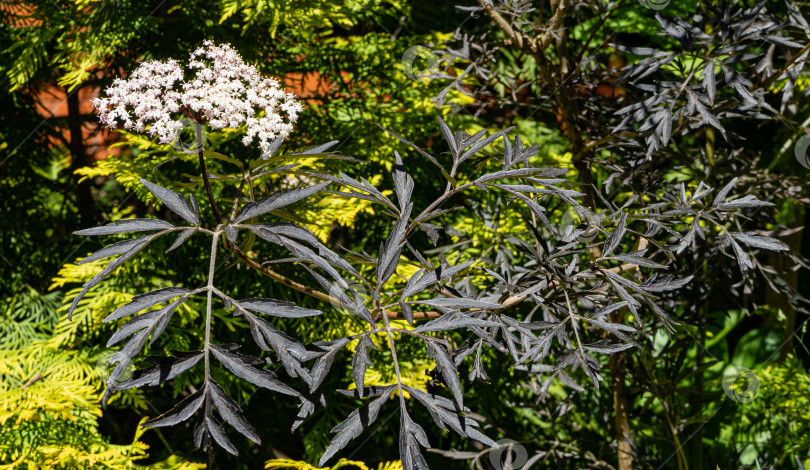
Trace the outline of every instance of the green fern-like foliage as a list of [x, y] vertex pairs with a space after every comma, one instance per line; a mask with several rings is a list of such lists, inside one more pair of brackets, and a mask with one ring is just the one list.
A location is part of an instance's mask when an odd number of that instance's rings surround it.
[[22, 290], [11, 297], [0, 302], [0, 349], [15, 349], [27, 346], [31, 341], [45, 337], [46, 332], [52, 330], [58, 319], [56, 309], [60, 304], [62, 296], [60, 292], [53, 292], [46, 294], [41, 294], [31, 287], [26, 286]]
[[[46, 341], [36, 340], [24, 349], [0, 350], [0, 469], [101, 468], [146, 468], [133, 465], [132, 461], [146, 457], [148, 446], [140, 441], [141, 431], [137, 432], [132, 443], [128, 445], [112, 445], [98, 430], [97, 418], [101, 415], [100, 398], [100, 381], [92, 358], [86, 350], [67, 350], [50, 347]], [[201, 469], [200, 465], [173, 458], [162, 463], [163, 469]]]
[[733, 445], [743, 454], [743, 460], [750, 460], [766, 451], [773, 454], [783, 464], [788, 465], [793, 456], [804, 456], [805, 466], [810, 459], [805, 458], [810, 454], [810, 375], [797, 358], [792, 356], [781, 363], [771, 365], [753, 372], [759, 382], [756, 386], [757, 393], [753, 401], [737, 408], [737, 419], [723, 428], [722, 435], [726, 443]]
[[[70, 468], [81, 469], [104, 468], [111, 469], [154, 468], [184, 470], [202, 467], [174, 456], [147, 467], [132, 463], [147, 456], [148, 446], [140, 440], [143, 431], [139, 427], [131, 445], [113, 445], [98, 429], [98, 419], [102, 414], [100, 398], [103, 381], [98, 367], [100, 348], [78, 347], [82, 343], [77, 332], [91, 322], [67, 323], [60, 312], [63, 295], [59, 292], [40, 293], [28, 286], [14, 296], [2, 300], [0, 322], [0, 470]], [[101, 296], [114, 296], [115, 292], [105, 292]]]

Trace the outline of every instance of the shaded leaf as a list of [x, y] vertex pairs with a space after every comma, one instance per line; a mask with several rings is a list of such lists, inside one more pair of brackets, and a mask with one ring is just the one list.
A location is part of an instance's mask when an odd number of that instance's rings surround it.
[[448, 352], [443, 347], [432, 342], [427, 342], [427, 348], [429, 356], [435, 360], [438, 370], [441, 374], [444, 382], [450, 389], [459, 408], [463, 408], [463, 396], [455, 364]]
[[250, 202], [245, 205], [235, 220], [237, 224], [245, 220], [250, 219], [299, 201], [315, 194], [328, 186], [331, 182], [324, 182], [312, 186], [285, 191], [278, 191], [256, 202]]
[[352, 362], [352, 376], [360, 397], [363, 397], [364, 391], [364, 380], [366, 367], [373, 365], [369, 355], [369, 349], [378, 349], [371, 340], [367, 334], [359, 340]]
[[115, 310], [102, 321], [106, 322], [122, 318], [176, 297], [191, 292], [190, 290], [180, 287], [169, 287], [160, 289], [147, 293], [134, 296], [131, 301]]
[[626, 231], [626, 226], [627, 214], [623, 213], [617, 226], [606, 240], [603, 249], [602, 256], [606, 256], [613, 252], [620, 243], [621, 239], [624, 235]]
[[199, 212], [196, 212], [190, 203], [181, 195], [173, 191], [152, 183], [144, 179], [138, 180], [152, 193], [171, 210], [187, 222], [193, 225], [199, 225], [200, 221]]
[[322, 466], [341, 449], [345, 447], [351, 440], [357, 437], [361, 434], [373, 424], [377, 417], [381, 407], [388, 398], [390, 391], [394, 389], [394, 386], [385, 387], [386, 392], [374, 399], [367, 405], [359, 409], [353, 411], [348, 418], [336, 426], [330, 432], [337, 433], [332, 439], [330, 444], [321, 457], [318, 465]]
[[257, 444], [261, 446], [261, 441], [255, 430], [244, 417], [241, 407], [229, 396], [225, 392], [215, 381], [209, 380], [208, 385], [211, 391], [210, 396], [219, 413], [223, 420], [232, 426], [243, 435]]
[[252, 311], [269, 315], [286, 318], [298, 318], [320, 315], [323, 313], [318, 310], [308, 309], [296, 306], [293, 302], [282, 301], [266, 298], [251, 298], [241, 300], [235, 303], [243, 308]]
[[119, 220], [107, 225], [93, 228], [80, 230], [72, 233], [75, 235], [92, 236], [90, 235], [105, 235], [144, 231], [161, 230], [174, 228], [174, 226], [168, 222], [162, 220], [141, 218], [142, 219], [129, 219]]
[[142, 424], [143, 427], [164, 427], [176, 425], [190, 418], [202, 405], [207, 393], [206, 388], [195, 392], [182, 400], [170, 410], [156, 418], [147, 421]]
[[293, 396], [299, 396], [298, 392], [278, 380], [272, 372], [254, 367], [255, 361], [262, 362], [257, 359], [242, 355], [229, 352], [220, 346], [212, 345], [210, 350], [219, 361], [229, 370], [237, 376], [246, 380], [254, 385], [266, 388], [273, 391]]

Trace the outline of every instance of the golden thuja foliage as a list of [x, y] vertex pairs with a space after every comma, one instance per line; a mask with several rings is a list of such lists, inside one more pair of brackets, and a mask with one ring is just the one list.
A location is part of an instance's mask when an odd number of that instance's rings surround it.
[[[333, 467], [316, 467], [305, 462], [288, 459], [273, 459], [266, 462], [265, 469], [285, 469], [308, 470], [336, 470], [340, 468], [354, 468], [362, 470], [372, 470], [365, 463], [358, 461], [353, 461], [345, 459], [340, 459]], [[379, 463], [375, 470], [402, 470], [402, 465], [400, 461]]]
[[56, 294], [23, 293], [0, 301], [0, 325], [15, 321], [24, 323], [35, 319], [36, 327], [19, 329], [16, 335], [0, 337], [0, 470], [69, 468], [74, 469], [126, 469], [149, 468], [185, 470], [203, 467], [174, 456], [160, 462], [143, 467], [135, 462], [148, 456], [148, 446], [140, 440], [144, 429], [139, 427], [131, 444], [115, 445], [99, 432], [98, 418], [103, 414], [99, 403], [104, 382], [97, 369], [98, 353], [97, 348], [81, 347], [75, 332], [83, 323], [77, 322], [67, 327], [57, 308]]
[[[37, 340], [22, 349], [0, 350], [0, 469], [104, 468], [113, 469], [147, 468], [132, 463], [147, 456], [148, 446], [139, 440], [144, 429], [139, 427], [132, 443], [128, 445], [115, 445], [99, 433], [97, 420], [102, 414], [100, 403], [102, 380], [97, 374], [92, 358], [86, 350], [71, 350], [52, 347], [45, 341]], [[201, 466], [174, 457], [148, 468], [183, 469], [193, 469]]]

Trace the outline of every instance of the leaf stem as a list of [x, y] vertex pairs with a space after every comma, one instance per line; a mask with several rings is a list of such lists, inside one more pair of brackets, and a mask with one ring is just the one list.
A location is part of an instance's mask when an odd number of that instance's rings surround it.
[[[205, 376], [204, 388], [207, 388], [210, 381], [210, 340], [213, 294], [214, 288], [213, 283], [216, 261], [216, 253], [222, 225], [218, 224], [212, 236], [212, 240], [207, 287], [207, 298], [205, 326], [204, 348]], [[209, 470], [213, 469], [213, 445], [209, 443], [206, 469]], [[205, 407], [206, 407], [205, 414], [207, 416], [211, 413], [210, 408], [210, 397], [206, 390]]]
[[251, 259], [234, 243], [227, 241], [226, 248], [233, 253], [250, 267], [271, 278], [293, 289], [316, 298], [320, 300], [332, 303], [336, 305], [340, 304], [339, 300], [329, 295], [294, 281], [270, 269], [263, 266], [256, 261]]
[[218, 225], [222, 225], [222, 218], [218, 210], [211, 188], [203, 154], [202, 126], [200, 122], [195, 121], [198, 156], [203, 180], [207, 195]]
[[210, 347], [210, 337], [212, 310], [212, 300], [214, 288], [213, 283], [213, 278], [215, 269], [216, 257], [216, 252], [219, 239], [221, 225], [218, 225], [212, 237], [212, 241], [209, 268], [207, 287], [207, 298], [205, 332], [204, 343], [206, 384], [210, 378], [210, 361], [209, 357]]
[[[405, 409], [405, 404], [403, 390], [403, 385], [397, 356], [395, 348], [395, 343], [393, 338], [392, 331], [386, 311], [383, 309], [384, 328], [387, 333], [390, 348], [392, 355], [392, 359], [394, 364], [394, 368], [398, 385], [400, 400], [401, 409]], [[378, 300], [375, 300], [376, 307], [380, 308]]]

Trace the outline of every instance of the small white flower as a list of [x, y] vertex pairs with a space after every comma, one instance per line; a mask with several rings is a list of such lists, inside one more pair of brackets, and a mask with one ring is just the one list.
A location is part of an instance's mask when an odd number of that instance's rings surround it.
[[229, 44], [217, 45], [208, 39], [190, 55], [186, 73], [176, 60], [143, 62], [127, 80], [115, 79], [112, 86], [105, 90], [106, 98], [97, 98], [92, 101], [93, 106], [98, 109], [100, 121], [111, 128], [123, 127], [143, 132], [149, 125], [148, 134], [158, 137], [160, 143], [167, 144], [175, 140], [182, 127], [171, 116], [180, 112], [192, 114], [197, 119], [207, 121], [214, 129], [245, 127], [246, 134], [241, 141], [247, 147], [257, 137], [264, 157], [270, 146], [270, 142], [277, 137], [287, 138], [304, 107], [289, 93], [285, 93], [276, 79], [262, 77], [254, 66], [245, 63], [240, 55]]

